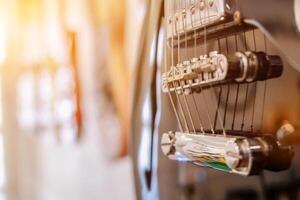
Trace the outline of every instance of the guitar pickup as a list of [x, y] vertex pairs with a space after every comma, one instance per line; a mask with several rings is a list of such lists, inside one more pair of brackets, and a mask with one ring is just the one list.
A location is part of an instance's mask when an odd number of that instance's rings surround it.
[[239, 17], [234, 17], [234, 9], [226, 1], [222, 0], [201, 0], [197, 2], [193, 1], [181, 3], [177, 8], [173, 8], [174, 2], [173, 0], [167, 0], [166, 3], [166, 13], [168, 13], [167, 20], [167, 30], [168, 46], [174, 48], [178, 46], [187, 42], [188, 45], [193, 45], [195, 40], [199, 43], [205, 40], [210, 40], [218, 38], [225, 34], [233, 34], [239, 32], [246, 31], [254, 28], [253, 26], [241, 22]]

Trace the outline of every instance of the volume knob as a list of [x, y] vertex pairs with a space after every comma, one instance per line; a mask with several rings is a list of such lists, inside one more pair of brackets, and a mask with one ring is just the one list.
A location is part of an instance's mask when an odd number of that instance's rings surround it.
[[258, 52], [256, 53], [258, 60], [258, 65], [257, 80], [263, 81], [264, 80], [280, 77], [282, 75], [283, 69], [283, 64], [281, 59], [280, 56], [274, 55], [266, 55], [266, 53], [262, 52]]
[[272, 56], [267, 56], [269, 64], [269, 68], [267, 76], [268, 79], [280, 77], [282, 75], [283, 71], [283, 64], [281, 59], [280, 56], [274, 55], [270, 55]]

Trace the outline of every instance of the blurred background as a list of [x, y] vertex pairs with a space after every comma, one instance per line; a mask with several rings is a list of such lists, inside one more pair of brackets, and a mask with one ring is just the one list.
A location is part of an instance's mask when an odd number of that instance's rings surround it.
[[135, 199], [135, 195], [131, 160], [128, 155], [128, 104], [129, 82], [135, 64], [140, 33], [146, 9], [146, 0], [0, 0], [0, 111], [0, 200], [28, 199], [32, 200], [37, 199], [73, 199]]

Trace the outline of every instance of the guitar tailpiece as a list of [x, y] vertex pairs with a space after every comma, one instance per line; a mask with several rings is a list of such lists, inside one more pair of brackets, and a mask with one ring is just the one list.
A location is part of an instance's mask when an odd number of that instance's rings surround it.
[[199, 166], [209, 167], [227, 172], [246, 176], [259, 174], [262, 170], [279, 171], [285, 170], [290, 167], [293, 154], [292, 146], [285, 146], [280, 144], [273, 136], [269, 135], [258, 136], [254, 134], [250, 137], [240, 136], [233, 135], [209, 134], [202, 134], [175, 132], [170, 132], [162, 134], [161, 145], [163, 153], [169, 158], [173, 160], [192, 163]]

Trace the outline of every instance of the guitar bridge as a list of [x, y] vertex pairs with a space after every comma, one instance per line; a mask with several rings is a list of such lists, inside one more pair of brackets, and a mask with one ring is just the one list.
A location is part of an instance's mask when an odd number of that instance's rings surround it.
[[209, 52], [209, 56], [205, 55], [180, 63], [175, 66], [171, 66], [169, 71], [162, 74], [162, 88], [163, 92], [173, 92], [175, 91], [179, 94], [185, 94], [187, 95], [193, 93], [194, 91], [198, 92], [206, 88], [231, 82], [240, 83], [248, 83], [280, 77], [283, 71], [283, 64], [280, 57], [275, 55], [268, 55], [263, 52], [254, 52], [250, 51], [244, 52], [236, 52], [232, 58], [228, 58], [224, 55], [217, 52], [217, 51]]

